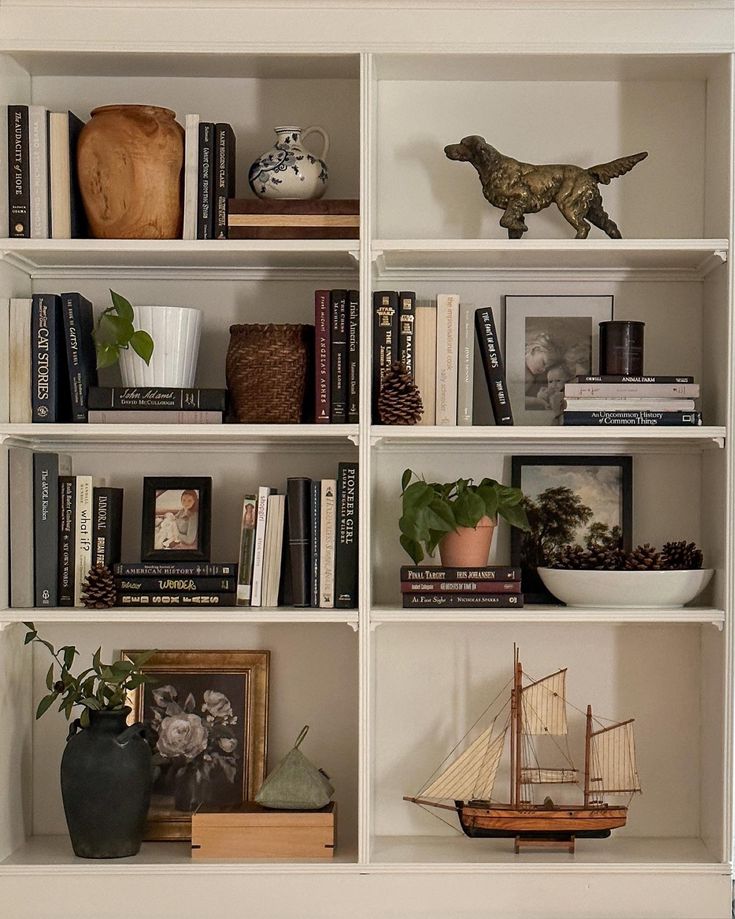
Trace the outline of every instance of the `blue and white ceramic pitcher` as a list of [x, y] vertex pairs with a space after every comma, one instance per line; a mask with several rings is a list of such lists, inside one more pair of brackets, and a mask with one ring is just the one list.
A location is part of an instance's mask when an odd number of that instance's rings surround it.
[[[277, 136], [276, 144], [251, 165], [249, 172], [249, 184], [254, 193], [260, 198], [273, 199], [319, 199], [326, 191], [328, 180], [328, 170], [324, 161], [329, 149], [329, 137], [325, 130], [317, 126], [311, 126], [304, 130], [293, 126], [283, 126], [274, 128]], [[319, 158], [304, 148], [301, 140], [311, 133], [322, 135], [323, 148]]]

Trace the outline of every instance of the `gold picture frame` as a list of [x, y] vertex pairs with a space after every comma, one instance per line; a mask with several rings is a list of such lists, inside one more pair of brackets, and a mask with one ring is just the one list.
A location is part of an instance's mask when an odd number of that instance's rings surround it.
[[[154, 786], [145, 832], [145, 840], [185, 840], [191, 838], [191, 813], [202, 803], [229, 806], [253, 800], [265, 777], [267, 746], [268, 702], [270, 652], [266, 650], [167, 650], [157, 652], [144, 664], [143, 672], [155, 676], [156, 682], [146, 684], [129, 693], [130, 723], [140, 721], [146, 724], [154, 751]], [[140, 651], [122, 651], [123, 660], [134, 660]]]

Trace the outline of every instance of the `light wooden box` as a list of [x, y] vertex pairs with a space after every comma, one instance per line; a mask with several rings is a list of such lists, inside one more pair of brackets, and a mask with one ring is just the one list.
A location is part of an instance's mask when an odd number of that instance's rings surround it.
[[316, 811], [291, 811], [267, 809], [251, 802], [234, 809], [213, 811], [201, 810], [192, 816], [192, 859], [306, 858], [332, 858], [335, 846], [336, 804], [332, 802], [323, 809]]

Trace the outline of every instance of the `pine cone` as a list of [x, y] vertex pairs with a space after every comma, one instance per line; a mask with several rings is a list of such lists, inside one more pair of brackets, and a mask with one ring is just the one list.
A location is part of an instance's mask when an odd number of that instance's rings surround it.
[[109, 568], [103, 565], [95, 565], [90, 569], [82, 586], [82, 602], [85, 607], [91, 609], [106, 609], [116, 606], [116, 588], [113, 575]]
[[400, 362], [394, 362], [385, 374], [382, 380], [378, 401], [378, 413], [382, 423], [388, 425], [414, 425], [420, 421], [424, 410], [420, 392], [416, 386], [411, 376]]
[[692, 542], [688, 543], [684, 540], [664, 543], [661, 555], [661, 563], [663, 568], [669, 570], [682, 570], [701, 569], [703, 562], [703, 552]]
[[627, 558], [625, 564], [625, 569], [638, 571], [659, 570], [663, 567], [661, 557], [659, 551], [654, 547], [647, 543], [638, 546], [633, 550]]
[[611, 548], [593, 544], [587, 548], [576, 545], [569, 545], [565, 546], [555, 554], [551, 562], [551, 567], [576, 570], [620, 570], [624, 562], [624, 553], [619, 548]]

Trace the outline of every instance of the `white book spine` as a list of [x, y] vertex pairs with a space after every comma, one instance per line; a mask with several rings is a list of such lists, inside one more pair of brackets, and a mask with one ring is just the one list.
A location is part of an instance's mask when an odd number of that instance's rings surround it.
[[654, 411], [658, 412], [677, 411], [695, 411], [696, 404], [694, 399], [605, 399], [567, 398], [564, 403], [567, 411]]
[[7, 423], [10, 419], [10, 299], [0, 299], [0, 423]]
[[420, 392], [424, 409], [420, 424], [432, 426], [435, 424], [436, 410], [436, 329], [437, 311], [433, 305], [417, 304], [414, 327], [415, 331], [414, 345], [415, 381]]
[[457, 424], [457, 365], [458, 343], [459, 295], [440, 293], [437, 297], [436, 400], [436, 425], [453, 426]]
[[69, 125], [69, 112], [51, 113], [49, 117], [49, 186], [51, 217], [51, 237], [67, 239], [71, 237], [71, 175]]
[[76, 506], [75, 543], [75, 570], [74, 605], [78, 607], [83, 605], [81, 600], [82, 586], [92, 565], [92, 525], [93, 503], [93, 480], [91, 476], [85, 475], [78, 475], [76, 481], [75, 502]]
[[198, 176], [199, 130], [200, 115], [196, 114], [187, 114], [185, 121], [184, 191], [183, 239], [194, 241], [197, 237]]
[[250, 602], [251, 606], [261, 606], [262, 599], [266, 530], [268, 511], [268, 498], [271, 492], [271, 488], [266, 486], [260, 486], [258, 490], [258, 497], [256, 521], [255, 546], [254, 553]]
[[458, 360], [457, 424], [461, 426], [471, 426], [473, 422], [474, 355], [474, 343], [475, 339], [474, 316], [475, 308], [473, 304], [461, 304], [459, 316]]
[[48, 148], [48, 114], [46, 109], [40, 106], [29, 106], [29, 154], [30, 176], [30, 216], [31, 238], [49, 238], [49, 190], [48, 171], [49, 167]]
[[624, 399], [649, 399], [700, 398], [700, 385], [695, 383], [683, 383], [663, 384], [649, 383], [641, 384], [619, 383], [566, 383], [564, 390], [566, 398]]
[[33, 516], [34, 512], [33, 497], [33, 452], [27, 449], [10, 447], [9, 452], [9, 521], [12, 538], [9, 542], [10, 562], [10, 606], [18, 608], [29, 608], [33, 606], [34, 596], [34, 539]]
[[320, 579], [319, 584], [320, 608], [334, 608], [335, 558], [336, 520], [336, 480], [329, 479], [321, 482], [320, 554]]
[[31, 386], [31, 299], [14, 299], [10, 299], [10, 329], [9, 352], [10, 400], [9, 410], [11, 423], [23, 424], [32, 422]]

